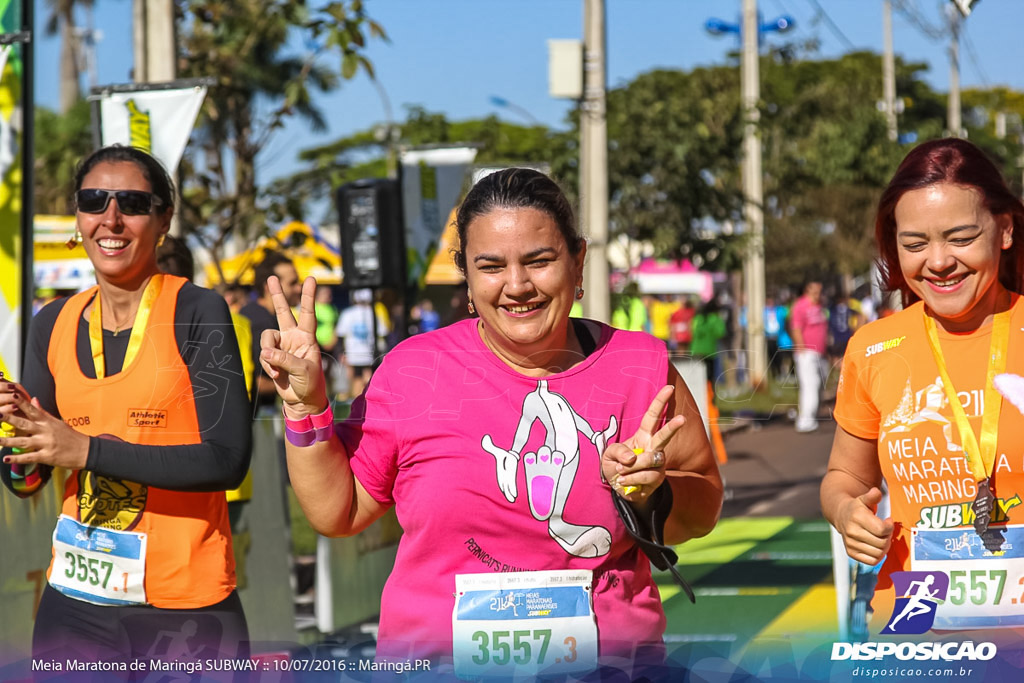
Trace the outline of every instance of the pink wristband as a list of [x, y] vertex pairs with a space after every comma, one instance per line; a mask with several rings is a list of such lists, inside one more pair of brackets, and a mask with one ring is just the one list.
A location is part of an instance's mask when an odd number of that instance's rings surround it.
[[294, 420], [288, 417], [287, 413], [284, 411], [284, 407], [282, 405], [282, 413], [284, 418], [286, 429], [297, 432], [305, 432], [310, 431], [314, 428], [308, 415], [298, 420]]
[[325, 441], [329, 440], [334, 424], [334, 417], [333, 410], [329, 402], [327, 408], [322, 412], [318, 414], [309, 416], [313, 428], [315, 432], [317, 441]]
[[299, 420], [293, 420], [284, 413], [285, 425], [285, 435], [289, 442], [296, 446], [305, 447], [317, 442], [328, 441], [333, 430], [334, 418], [332, 407], [329, 402], [327, 408], [317, 415], [308, 415]]

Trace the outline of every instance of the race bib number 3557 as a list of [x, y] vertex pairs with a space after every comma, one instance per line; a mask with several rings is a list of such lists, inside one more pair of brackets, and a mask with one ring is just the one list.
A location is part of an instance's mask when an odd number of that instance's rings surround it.
[[100, 605], [121, 605], [146, 604], [144, 584], [147, 537], [144, 533], [126, 532], [85, 525], [65, 515], [60, 515], [53, 536], [53, 561], [49, 582], [54, 588], [70, 597]]
[[453, 616], [454, 667], [458, 676], [509, 676], [524, 677], [590, 670], [597, 666], [597, 633], [592, 604], [592, 571], [560, 571], [457, 575], [456, 580], [456, 598]]

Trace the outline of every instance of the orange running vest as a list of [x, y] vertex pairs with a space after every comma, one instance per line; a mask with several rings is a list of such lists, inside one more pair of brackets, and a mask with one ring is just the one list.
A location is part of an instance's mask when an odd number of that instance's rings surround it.
[[[71, 297], [58, 315], [49, 344], [47, 363], [55, 382], [57, 407], [64, 420], [79, 432], [93, 436], [152, 446], [194, 444], [201, 442], [189, 371], [179, 352], [174, 325], [178, 293], [186, 279], [165, 275], [163, 287], [154, 304], [139, 353], [129, 366], [100, 380], [84, 376], [78, 364], [76, 346], [83, 312], [98, 290], [97, 286]], [[145, 590], [148, 603], [158, 608], [189, 609], [213, 605], [228, 597], [236, 585], [230, 528], [224, 491], [188, 492], [166, 490], [82, 470], [72, 472], [66, 482], [62, 513], [84, 524], [148, 534], [148, 547], [145, 565]]]

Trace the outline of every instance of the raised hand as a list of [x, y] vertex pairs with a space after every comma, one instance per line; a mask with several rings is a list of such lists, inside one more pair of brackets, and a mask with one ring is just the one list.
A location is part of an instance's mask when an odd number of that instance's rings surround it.
[[658, 392], [644, 416], [636, 433], [624, 442], [608, 444], [601, 456], [602, 475], [622, 497], [632, 501], [641, 501], [655, 491], [664, 482], [666, 465], [665, 448], [687, 419], [681, 415], [674, 416], [660, 429], [656, 429], [675, 390], [671, 385], [667, 385]]
[[267, 283], [278, 321], [278, 330], [265, 330], [261, 336], [260, 364], [273, 381], [291, 419], [299, 419], [307, 415], [320, 413], [327, 407], [326, 382], [323, 374], [320, 349], [315, 336], [316, 331], [315, 302], [316, 280], [309, 276], [302, 284], [299, 318], [297, 322], [288, 304], [277, 276], [271, 276]]

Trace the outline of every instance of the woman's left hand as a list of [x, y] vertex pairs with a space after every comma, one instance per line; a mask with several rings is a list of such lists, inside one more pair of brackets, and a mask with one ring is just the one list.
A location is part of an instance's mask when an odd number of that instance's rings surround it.
[[634, 435], [625, 441], [609, 444], [604, 450], [601, 460], [602, 474], [620, 496], [634, 503], [643, 503], [665, 480], [666, 459], [664, 449], [687, 419], [682, 415], [676, 415], [655, 433], [667, 405], [674, 393], [674, 387], [669, 385], [662, 388], [655, 397], [641, 421], [640, 427]]
[[37, 399], [29, 399], [22, 391], [18, 391], [12, 400], [18, 412], [4, 416], [4, 421], [15, 428], [15, 436], [0, 439], [0, 446], [19, 449], [22, 453], [5, 455], [4, 464], [26, 465], [35, 463], [80, 470], [86, 466], [89, 447], [89, 437], [76, 431], [61, 420], [51, 415], [42, 409]]

